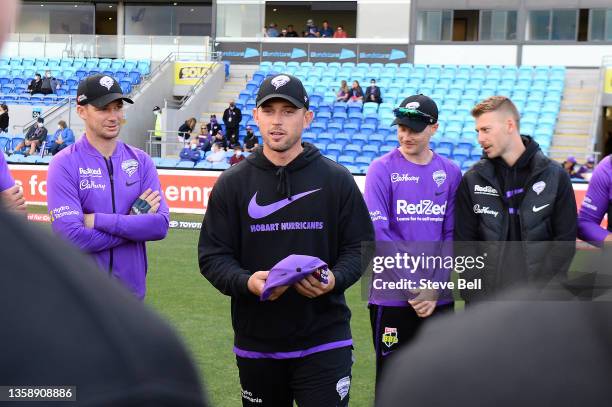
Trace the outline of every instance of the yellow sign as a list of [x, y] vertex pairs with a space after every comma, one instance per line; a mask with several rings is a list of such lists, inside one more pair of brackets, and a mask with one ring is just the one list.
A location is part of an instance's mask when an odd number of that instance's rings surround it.
[[605, 93], [609, 93], [612, 94], [612, 67], [607, 67], [605, 75], [605, 82], [604, 89]]
[[214, 63], [208, 62], [175, 62], [174, 67], [174, 81], [175, 85], [193, 85], [197, 83], [197, 82]]

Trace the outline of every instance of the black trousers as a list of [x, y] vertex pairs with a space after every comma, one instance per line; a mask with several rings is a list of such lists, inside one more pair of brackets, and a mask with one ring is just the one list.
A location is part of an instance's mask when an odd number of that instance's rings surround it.
[[419, 317], [411, 306], [405, 307], [384, 306], [369, 304], [372, 338], [375, 350], [376, 364], [376, 389], [378, 387], [384, 368], [392, 357], [393, 353], [410, 343], [424, 324], [436, 319], [440, 316], [454, 312], [454, 303], [437, 306], [432, 315], [426, 318]]
[[260, 407], [292, 407], [294, 400], [298, 407], [344, 407], [348, 406], [351, 379], [352, 355], [352, 347], [343, 347], [313, 354], [302, 358], [284, 359], [254, 359], [237, 357], [237, 361], [242, 391], [242, 406], [247, 407], [253, 406]]

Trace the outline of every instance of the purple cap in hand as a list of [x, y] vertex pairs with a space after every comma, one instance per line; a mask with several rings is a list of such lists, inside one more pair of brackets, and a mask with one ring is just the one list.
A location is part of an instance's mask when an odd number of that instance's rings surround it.
[[320, 281], [327, 285], [328, 268], [327, 264], [319, 258], [305, 255], [290, 255], [274, 265], [270, 271], [260, 298], [263, 301], [267, 300], [271, 294], [274, 288], [282, 286], [289, 286], [305, 278], [309, 275], [312, 275]]

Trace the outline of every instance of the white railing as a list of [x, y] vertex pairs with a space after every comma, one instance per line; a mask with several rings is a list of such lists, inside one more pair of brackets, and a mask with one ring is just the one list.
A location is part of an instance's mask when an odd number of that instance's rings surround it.
[[210, 52], [210, 36], [154, 36], [80, 35], [47, 34], [29, 33], [13, 33], [4, 44], [2, 57], [74, 58], [79, 57], [146, 59], [154, 61], [161, 61], [168, 55], [172, 53], [205, 53]]

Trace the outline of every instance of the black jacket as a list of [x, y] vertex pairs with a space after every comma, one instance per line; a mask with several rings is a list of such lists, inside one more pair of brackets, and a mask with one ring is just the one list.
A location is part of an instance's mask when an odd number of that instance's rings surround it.
[[33, 124], [28, 130], [25, 137], [26, 140], [36, 140], [40, 142], [41, 143], [45, 141], [47, 136], [48, 131], [47, 131], [46, 127], [38, 127], [37, 124]]
[[8, 112], [3, 112], [5, 113], [0, 114], [0, 132], [8, 132], [9, 122], [9, 116]]
[[[456, 195], [454, 239], [460, 242], [490, 242], [477, 244], [468, 243], [458, 244], [456, 250], [465, 255], [480, 255], [487, 253], [486, 268], [481, 270], [474, 269], [465, 272], [463, 277], [469, 279], [482, 278], [483, 290], [467, 290], [462, 293], [465, 300], [474, 300], [516, 284], [528, 282], [541, 283], [557, 277], [564, 277], [575, 253], [576, 227], [576, 203], [571, 181], [560, 165], [546, 157], [530, 137], [523, 137], [527, 150], [513, 167], [503, 169], [495, 159], [483, 158], [465, 173]], [[518, 241], [511, 244], [499, 244], [510, 240]], [[511, 195], [518, 190], [519, 194]]]
[[178, 132], [179, 132], [178, 135], [186, 140], [190, 138], [191, 134], [189, 133], [193, 132], [193, 128], [192, 128], [186, 123], [184, 123], [179, 127]]
[[242, 115], [241, 110], [235, 106], [233, 110], [228, 108], [224, 111], [222, 119], [226, 128], [237, 128], [242, 120]]
[[[200, 380], [187, 351], [171, 327], [146, 306], [134, 298], [123, 286], [103, 272], [70, 245], [51, 235], [50, 231], [29, 224], [0, 210], [0, 257], [3, 261], [0, 277], [0, 298], [5, 311], [0, 314], [0, 323], [6, 333], [1, 339], [2, 347], [12, 351], [3, 353], [0, 372], [0, 382], [4, 385], [71, 385], [77, 387], [77, 405], [98, 406], [206, 406]], [[32, 256], [31, 247], [36, 247], [36, 255]], [[70, 405], [59, 402], [53, 405]]]
[[[239, 349], [258, 352], [285, 352], [301, 350], [328, 343], [350, 339], [350, 311], [345, 302], [344, 291], [360, 278], [365, 268], [361, 263], [361, 242], [374, 240], [372, 224], [363, 197], [350, 173], [343, 167], [321, 155], [317, 148], [304, 142], [304, 151], [285, 167], [277, 167], [264, 156], [261, 146], [245, 160], [225, 171], [219, 178], [212, 191], [199, 239], [199, 261], [201, 273], [221, 292], [232, 297], [232, 321], [235, 334], [235, 344]], [[329, 293], [314, 299], [306, 298], [290, 287], [278, 300], [262, 302], [247, 289], [247, 281], [253, 272], [269, 269], [290, 254], [301, 254], [319, 257], [329, 265], [335, 277], [335, 288]], [[271, 210], [272, 203], [285, 203], [279, 209]], [[307, 196], [295, 196], [310, 191]]]
[[[375, 86], [373, 90], [371, 86], [370, 86], [366, 88], [366, 90], [364, 100], [364, 102], [369, 102], [382, 103], [381, 92], [379, 87]], [[374, 96], [374, 100], [371, 100], [371, 96]]]

